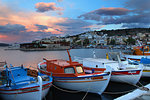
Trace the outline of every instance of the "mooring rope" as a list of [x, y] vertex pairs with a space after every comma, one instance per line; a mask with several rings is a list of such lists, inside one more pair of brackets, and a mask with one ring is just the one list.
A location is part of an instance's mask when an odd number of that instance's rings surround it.
[[[137, 82], [143, 87], [139, 87], [140, 90], [149, 91], [150, 91], [150, 89], [146, 87], [139, 81]], [[133, 75], [132, 72], [131, 74]]]
[[102, 93], [109, 94], [122, 94], [134, 91], [136, 89], [133, 89], [131, 90], [119, 92], [104, 92]]
[[78, 93], [82, 91], [74, 91], [66, 90], [56, 86], [57, 85], [52, 84], [52, 86], [53, 86], [59, 90], [70, 93]]
[[[138, 81], [142, 87], [139, 86], [135, 84], [132, 84], [128, 82], [124, 81], [126, 83], [127, 83], [136, 87], [141, 90], [148, 91], [149, 91], [149, 88], [145, 87], [144, 86], [143, 84]], [[119, 77], [118, 79], [122, 81], [124, 80], [121, 80]], [[131, 75], [133, 75], [132, 72]]]
[[82, 99], [83, 100], [84, 100], [88, 93], [91, 87], [90, 85], [88, 89], [88, 90]]
[[[83, 91], [84, 90], [75, 91], [67, 90], [60, 88], [53, 84], [51, 85], [55, 87], [55, 88], [64, 92], [73, 93], [78, 93]], [[90, 89], [90, 87], [89, 87], [86, 93], [82, 99], [83, 100], [84, 100], [88, 93]]]

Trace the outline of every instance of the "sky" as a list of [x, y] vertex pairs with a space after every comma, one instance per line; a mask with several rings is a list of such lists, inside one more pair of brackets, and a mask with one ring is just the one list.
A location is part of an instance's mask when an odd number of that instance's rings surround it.
[[100, 30], [105, 30], [133, 28], [149, 28], [150, 26], [150, 8], [149, 3], [150, 5], [150, 0], [0, 0], [0, 42], [9, 43], [21, 43], [30, 42], [34, 40], [38, 40], [44, 38], [48, 38], [51, 36], [57, 36], [74, 35], [89, 31]]

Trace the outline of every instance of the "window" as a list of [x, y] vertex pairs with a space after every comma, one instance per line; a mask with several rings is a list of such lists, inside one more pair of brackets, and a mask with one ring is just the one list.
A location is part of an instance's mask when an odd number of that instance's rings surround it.
[[68, 67], [70, 68], [65, 68], [64, 71], [64, 73], [75, 73], [74, 68], [72, 67]]
[[98, 66], [99, 65], [96, 65], [96, 69]]
[[78, 73], [83, 73], [83, 70], [81, 66], [77, 66], [76, 69]]

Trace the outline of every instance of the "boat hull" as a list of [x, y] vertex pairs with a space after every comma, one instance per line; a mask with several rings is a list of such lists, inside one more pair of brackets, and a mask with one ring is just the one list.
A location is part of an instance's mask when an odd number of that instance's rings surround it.
[[142, 71], [144, 70], [132, 70], [128, 71], [114, 71], [112, 72], [111, 81], [118, 82], [126, 83], [131, 84], [136, 84], [140, 79], [142, 75]]
[[143, 70], [142, 77], [150, 77], [150, 70]]
[[71, 90], [81, 91], [85, 92], [89, 92], [98, 94], [102, 94], [103, 92], [106, 88], [108, 84], [110, 79], [110, 75], [106, 75], [108, 76], [103, 76], [102, 75], [103, 79], [96, 79], [88, 78], [76, 80], [72, 79], [73, 80], [58, 80], [54, 78], [54, 85], [59, 86], [59, 87]]
[[123, 57], [127, 59], [133, 60], [140, 61], [140, 60], [142, 57], [146, 58], [150, 58], [150, 55], [131, 55], [123, 54]]
[[[39, 97], [40, 99], [39, 94], [39, 90], [34, 89], [36, 90], [30, 90], [29, 92], [29, 89], [19, 89], [17, 90], [7, 90], [9, 91], [3, 90], [5, 91], [0, 90], [0, 97], [5, 100], [40, 100]], [[48, 86], [48, 87], [42, 90], [42, 98], [44, 98], [47, 94], [49, 90], [51, 85]], [[33, 88], [32, 86], [31, 88]]]
[[[54, 81], [53, 79], [54, 86], [55, 85], [62, 88], [72, 90], [85, 92], [89, 92], [98, 94], [102, 94], [103, 92], [106, 88], [110, 80], [111, 74], [111, 69], [110, 67], [102, 74], [93, 74], [91, 73], [79, 76], [74, 77], [70, 77], [66, 76], [67, 77], [63, 77], [60, 75], [56, 76], [53, 74], [54, 75], [53, 77]], [[38, 70], [42, 73], [49, 75], [51, 75], [51, 73], [46, 71], [47, 70], [43, 70], [41, 67], [41, 66], [45, 67], [46, 65], [46, 64], [42, 62], [43, 63], [39, 63], [38, 66]]]

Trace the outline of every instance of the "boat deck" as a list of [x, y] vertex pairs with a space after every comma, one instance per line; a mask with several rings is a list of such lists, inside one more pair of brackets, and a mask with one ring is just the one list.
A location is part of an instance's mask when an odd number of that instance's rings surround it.
[[67, 62], [67, 61], [59, 59], [60, 60], [54, 60], [49, 62], [53, 62], [51, 63], [61, 66], [69, 66], [71, 64]]
[[97, 58], [99, 59], [95, 58], [97, 59], [91, 58], [85, 58], [85, 60], [92, 62], [90, 61], [95, 62], [106, 64], [109, 63], [116, 63], [116, 61], [112, 61], [112, 60]]

